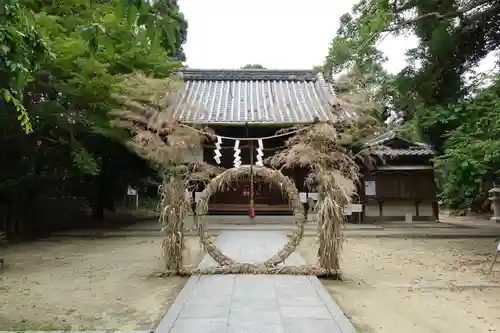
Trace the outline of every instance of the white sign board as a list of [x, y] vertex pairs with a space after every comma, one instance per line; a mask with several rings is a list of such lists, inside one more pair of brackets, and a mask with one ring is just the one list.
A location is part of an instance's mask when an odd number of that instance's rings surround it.
[[307, 200], [307, 193], [303, 192], [300, 192], [299, 194], [299, 198], [301, 203], [305, 203]]
[[356, 213], [361, 213], [363, 211], [363, 207], [362, 204], [352, 204], [348, 205], [351, 212]]
[[190, 191], [186, 189], [185, 192], [185, 200], [190, 201], [192, 201], [192, 192], [190, 192]]
[[351, 206], [350, 205], [346, 205], [344, 208], [344, 211], [343, 212], [345, 216], [349, 216], [353, 214], [352, 213]]
[[365, 195], [370, 196], [375, 196], [376, 194], [376, 182], [374, 181], [365, 181]]
[[133, 188], [130, 186], [128, 186], [127, 193], [127, 195], [133, 196], [137, 195], [137, 190]]
[[308, 193], [308, 198], [310, 198], [314, 200], [314, 201], [318, 201], [319, 197], [319, 194], [317, 193]]
[[195, 201], [198, 201], [200, 199], [202, 192], [195, 192]]
[[497, 251], [500, 251], [500, 242], [499, 242], [497, 247]]

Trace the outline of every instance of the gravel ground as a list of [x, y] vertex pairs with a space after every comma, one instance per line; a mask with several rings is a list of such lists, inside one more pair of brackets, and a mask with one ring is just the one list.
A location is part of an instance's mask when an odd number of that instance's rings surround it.
[[[458, 240], [436, 239], [349, 238], [343, 248], [342, 267], [346, 282], [324, 281], [326, 288], [362, 333], [423, 333], [441, 333], [450, 332], [471, 333], [500, 332], [500, 263], [497, 264], [491, 277], [486, 275], [496, 247], [492, 239], [466, 239]], [[309, 263], [316, 263], [316, 255], [315, 238], [305, 238], [299, 250]]]
[[[8, 247], [3, 253], [7, 266], [0, 276], [0, 331], [10, 330], [105, 329], [128, 330], [153, 328], [164, 314], [186, 282], [188, 278], [175, 277], [161, 278], [151, 277], [151, 273], [160, 268], [160, 250], [161, 238], [127, 237], [127, 238], [85, 239], [73, 238], [41, 241]], [[186, 265], [197, 265], [202, 257], [197, 239], [187, 239]]]

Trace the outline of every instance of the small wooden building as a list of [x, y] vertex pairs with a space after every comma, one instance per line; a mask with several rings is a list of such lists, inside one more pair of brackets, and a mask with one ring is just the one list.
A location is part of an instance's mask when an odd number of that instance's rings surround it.
[[362, 185], [359, 191], [360, 200], [363, 204], [363, 221], [369, 222], [380, 221], [400, 221], [405, 220], [436, 221], [438, 217], [437, 190], [434, 178], [432, 159], [434, 152], [431, 147], [423, 143], [411, 142], [398, 136], [395, 132], [391, 131], [365, 143], [372, 148], [377, 162], [373, 167], [363, 167]]
[[[335, 121], [356, 116], [343, 110], [333, 113], [332, 103], [335, 99], [335, 94], [332, 84], [324, 79], [322, 75], [310, 70], [277, 70], [255, 69], [229, 70], [205, 70], [187, 69], [181, 71], [184, 85], [175, 116], [184, 123], [209, 126], [217, 135], [240, 138], [273, 136], [279, 129], [298, 124], [312, 123], [316, 120], [325, 121]], [[434, 185], [425, 191], [407, 190], [399, 181], [395, 184], [391, 175], [408, 179], [415, 176], [426, 177], [426, 181], [407, 181], [416, 185], [433, 182], [433, 173], [429, 158], [432, 154], [432, 150], [421, 144], [414, 144], [395, 137], [387, 140], [387, 135], [378, 141], [374, 140], [366, 144], [374, 146], [381, 145], [381, 151], [387, 152], [388, 146], [395, 151], [401, 148], [401, 158], [393, 158], [390, 162], [371, 170], [363, 169], [364, 177], [360, 189], [359, 197], [364, 208], [359, 220], [404, 219], [410, 212], [410, 207], [415, 208], [411, 213], [417, 218], [429, 215], [429, 205], [436, 201], [435, 189]], [[208, 212], [223, 214], [247, 214], [251, 198], [249, 181], [242, 181], [233, 186], [230, 191], [215, 195], [211, 200]], [[256, 214], [272, 213], [291, 214], [291, 210], [277, 188], [256, 179], [254, 183], [253, 201]], [[234, 141], [223, 139], [221, 153], [221, 166], [228, 168], [233, 167], [234, 153]], [[214, 164], [214, 142], [207, 142], [204, 148], [194, 154], [190, 153], [187, 158]], [[250, 164], [251, 160], [256, 161], [256, 150], [253, 142], [240, 141], [242, 164]], [[272, 155], [284, 145], [286, 137], [264, 139], [264, 157]], [[294, 169], [284, 172], [294, 179], [300, 192], [306, 192], [304, 180], [307, 170]], [[427, 169], [415, 170], [425, 165]], [[371, 187], [375, 186], [375, 193], [371, 192]], [[424, 154], [415, 153], [426, 150]], [[416, 154], [402, 153], [412, 151]], [[389, 169], [391, 164], [396, 169]], [[411, 167], [415, 169], [403, 169]]]

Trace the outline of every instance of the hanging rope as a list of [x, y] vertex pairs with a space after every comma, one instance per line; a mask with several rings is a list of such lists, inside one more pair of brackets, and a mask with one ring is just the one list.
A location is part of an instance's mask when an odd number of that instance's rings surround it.
[[263, 161], [263, 155], [264, 157], [263, 148], [263, 140], [261, 139], [258, 140], [257, 156], [257, 160], [256, 165], [259, 166], [264, 166]]
[[288, 132], [277, 134], [271, 136], [261, 137], [247, 137], [241, 138], [225, 136], [220, 135], [216, 135], [209, 133], [203, 131], [191, 126], [184, 124], [181, 123], [180, 126], [190, 129], [206, 136], [214, 136], [218, 137], [222, 139], [238, 141], [251, 141], [266, 140], [290, 135], [303, 131], [307, 130], [313, 127], [313, 125], [302, 128]]
[[239, 148], [239, 145], [240, 141], [238, 140], [236, 140], [234, 146], [234, 159], [233, 164], [235, 168], [237, 168], [241, 166], [241, 159], [240, 155], [241, 151]]
[[220, 159], [222, 156], [221, 152], [220, 152], [222, 141], [221, 137], [217, 137], [217, 140], [215, 144], [216, 149], [214, 151], [214, 160], [215, 160], [217, 164], [221, 164], [221, 159]]

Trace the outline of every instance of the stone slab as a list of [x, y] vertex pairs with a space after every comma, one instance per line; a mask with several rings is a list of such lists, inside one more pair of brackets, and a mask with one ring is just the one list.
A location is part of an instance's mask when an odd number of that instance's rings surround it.
[[170, 332], [174, 323], [175, 323], [185, 305], [190, 298], [195, 300], [193, 293], [196, 289], [198, 283], [201, 277], [199, 276], [191, 276], [186, 284], [177, 297], [174, 302], [169, 309], [156, 328], [155, 331], [162, 332]]
[[179, 318], [173, 327], [169, 332], [172, 333], [217, 333], [226, 332], [227, 330], [228, 322], [227, 324], [228, 318]]
[[[21, 331], [24, 333], [62, 333], [65, 331]], [[16, 331], [0, 331], [0, 333], [19, 333]]]
[[106, 331], [0, 331], [0, 333], [152, 333], [155, 331], [153, 330], [147, 330], [135, 331], [131, 330], [125, 331], [110, 330]]
[[[314, 276], [252, 275], [216, 275], [212, 276], [192, 276], [166, 315], [154, 331], [158, 333], [260, 333], [327, 333], [356, 333], [355, 329], [318, 279]], [[216, 240], [216, 245], [226, 254], [239, 262], [261, 262], [269, 258], [282, 248], [287, 240], [283, 232], [269, 231], [223, 231]], [[286, 262], [290, 265], [304, 265], [304, 259], [295, 253]], [[198, 267], [207, 267], [214, 266], [215, 262], [207, 254]]]

